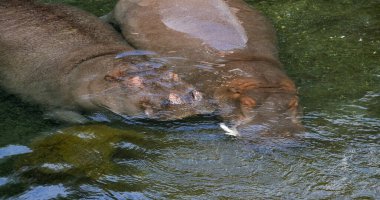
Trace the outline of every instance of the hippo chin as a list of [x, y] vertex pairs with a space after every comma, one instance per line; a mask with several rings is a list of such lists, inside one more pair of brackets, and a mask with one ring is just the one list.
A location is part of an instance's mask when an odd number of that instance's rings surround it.
[[[179, 65], [175, 68], [176, 72], [186, 74], [185, 80], [191, 83], [208, 97], [215, 100], [219, 106], [219, 114], [234, 127], [243, 127], [247, 125], [251, 127], [260, 126], [268, 127], [273, 130], [277, 127], [282, 127], [278, 132], [292, 132], [303, 127], [298, 123], [299, 112], [298, 99], [295, 85], [284, 72], [278, 58], [275, 32], [272, 26], [265, 17], [242, 0], [138, 0], [120, 0], [112, 13], [107, 17], [111, 22], [119, 26], [126, 40], [136, 48], [151, 50], [169, 58], [174, 57], [179, 57], [184, 59], [174, 62]], [[222, 128], [228, 127], [223, 124]], [[287, 130], [283, 130], [284, 126]]]
[[0, 1], [0, 84], [5, 90], [31, 102], [40, 104], [50, 110], [62, 110], [73, 113], [77, 111], [102, 112], [111, 112], [122, 116], [145, 117], [161, 120], [177, 119], [202, 113], [209, 106], [205, 104], [202, 94], [191, 85], [185, 82], [170, 68], [159, 62], [150, 60], [146, 55], [140, 55], [109, 25], [102, 22], [96, 17], [83, 11], [68, 6], [58, 5], [45, 5], [23, 0], [13, 0], [11, 1]]

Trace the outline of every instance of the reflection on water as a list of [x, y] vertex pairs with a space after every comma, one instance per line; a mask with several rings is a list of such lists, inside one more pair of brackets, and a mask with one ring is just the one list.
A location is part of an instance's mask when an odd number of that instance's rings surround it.
[[2, 186], [6, 184], [7, 184], [8, 180], [9, 179], [0, 177], [0, 186]]
[[36, 198], [41, 199], [47, 199], [45, 200], [56, 198], [63, 198], [67, 197], [69, 192], [68, 193], [67, 189], [61, 184], [57, 185], [41, 186], [33, 187], [27, 191], [23, 194], [17, 197], [18, 199], [29, 200], [35, 200]]
[[[0, 199], [34, 199], [38, 197], [42, 199], [62, 198], [75, 199], [281, 199], [377, 199], [380, 194], [379, 178], [380, 174], [380, 105], [380, 63], [379, 59], [380, 31], [379, 2], [370, 0], [358, 1], [348, 0], [339, 2], [315, 1], [308, 0], [288, 1], [256, 0], [251, 2], [272, 19], [279, 34], [280, 54], [287, 70], [300, 88], [301, 103], [304, 108], [303, 122], [307, 131], [295, 138], [287, 138], [272, 136], [257, 136], [247, 140], [225, 136], [214, 118], [194, 118], [176, 122], [104, 123], [65, 127], [43, 119], [39, 110], [1, 92], [0, 99]], [[109, 1], [76, 1], [53, 0], [81, 6], [100, 15], [110, 9]], [[103, 11], [97, 8], [106, 5], [107, 9]]]
[[31, 152], [31, 151], [28, 147], [24, 146], [14, 145], [8, 145], [8, 146], [1, 148], [0, 149], [0, 159], [10, 156], [16, 155], [23, 154]]

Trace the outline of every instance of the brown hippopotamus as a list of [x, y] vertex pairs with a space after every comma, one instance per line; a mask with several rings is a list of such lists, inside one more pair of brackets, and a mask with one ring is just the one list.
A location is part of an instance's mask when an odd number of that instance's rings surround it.
[[[242, 125], [251, 125], [249, 130], [267, 128], [271, 129], [281, 127], [278, 131], [283, 132], [282, 128], [286, 127], [288, 131], [298, 130], [301, 126], [298, 121], [299, 111], [297, 92], [295, 85], [283, 70], [278, 57], [275, 32], [270, 22], [259, 12], [251, 7], [242, 0], [120, 0], [113, 11], [106, 17], [112, 22], [119, 26], [126, 40], [136, 48], [155, 51], [178, 64], [176, 72], [186, 74], [185, 80], [193, 84], [205, 94], [218, 102], [220, 114], [235, 127]], [[224, 125], [221, 126], [229, 132], [236, 134]]]
[[[88, 13], [69, 6], [40, 4], [29, 0], [1, 0], [0, 5], [0, 84], [6, 91], [15, 94], [28, 101], [40, 104], [51, 110], [60, 110], [65, 112], [54, 112], [59, 114], [66, 113], [71, 114], [60, 118], [69, 118], [74, 117], [76, 111], [105, 112], [110, 111], [122, 116], [145, 117], [161, 120], [176, 119], [201, 113], [208, 107], [204, 102], [202, 95], [191, 85], [181, 80], [179, 76], [168, 67], [159, 62], [150, 60], [147, 56], [142, 56], [129, 45], [125, 41], [110, 25], [103, 22], [96, 17]], [[71, 120], [83, 120], [81, 118]]]

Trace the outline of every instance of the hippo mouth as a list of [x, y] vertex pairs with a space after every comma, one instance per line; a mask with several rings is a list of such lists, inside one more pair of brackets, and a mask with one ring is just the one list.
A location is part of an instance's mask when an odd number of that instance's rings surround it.
[[216, 91], [215, 96], [220, 101], [219, 111], [225, 123], [220, 124], [220, 127], [225, 131], [227, 135], [239, 136], [240, 135], [239, 131], [245, 127], [251, 127], [250, 132], [259, 132], [268, 129], [278, 126], [301, 126], [299, 120], [298, 121], [300, 111], [299, 109], [297, 92], [292, 81], [286, 80], [276, 84], [268, 84], [268, 82], [257, 82], [245, 79], [236, 80]]

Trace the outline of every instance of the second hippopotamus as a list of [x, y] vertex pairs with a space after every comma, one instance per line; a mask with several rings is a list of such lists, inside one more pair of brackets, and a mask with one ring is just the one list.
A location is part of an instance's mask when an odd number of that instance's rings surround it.
[[[124, 117], [147, 117], [160, 120], [178, 119], [191, 115], [202, 113], [207, 107], [201, 93], [195, 89], [192, 85], [185, 82], [169, 67], [165, 67], [162, 63], [150, 60], [145, 56], [140, 56], [141, 52], [136, 51], [110, 26], [91, 14], [72, 7], [60, 5], [47, 5], [24, 0], [13, 0], [11, 1], [0, 1], [0, 85], [7, 91], [18, 96], [27, 101], [39, 104], [49, 110], [60, 110], [58, 117], [75, 121], [83, 121], [83, 117], [74, 119], [77, 112], [111, 112]], [[68, 116], [61, 116], [68, 112]]]
[[[258, 11], [251, 7], [242, 0], [123, 0], [119, 0], [113, 12], [106, 16], [110, 22], [118, 25], [127, 41], [137, 48], [151, 50], [157, 52], [178, 65], [175, 69], [178, 73], [186, 74], [185, 80], [193, 84], [211, 99], [215, 100], [219, 106], [219, 113], [226, 121], [231, 122], [233, 127], [242, 127], [246, 125], [251, 125], [250, 131], [264, 127], [271, 129], [280, 127], [279, 132], [287, 132], [295, 130], [301, 126], [298, 120], [299, 114], [299, 107], [296, 87], [292, 80], [286, 75], [278, 58], [275, 32], [270, 22]], [[224, 129], [233, 132], [223, 125]], [[284, 126], [288, 131], [283, 131]]]

